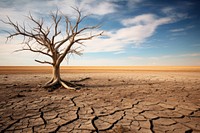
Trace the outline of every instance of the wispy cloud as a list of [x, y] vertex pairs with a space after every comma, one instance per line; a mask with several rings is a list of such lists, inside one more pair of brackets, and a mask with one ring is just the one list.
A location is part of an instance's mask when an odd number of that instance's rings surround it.
[[144, 15], [140, 15], [135, 17], [122, 20], [121, 23], [126, 26], [135, 25], [146, 25], [155, 21], [156, 17], [154, 14], [142, 14]]
[[88, 53], [101, 52], [116, 52], [123, 51], [125, 46], [127, 45], [125, 44], [121, 44], [123, 43], [117, 40], [112, 38], [104, 39], [100, 38], [96, 38], [95, 40], [95, 38], [91, 40], [86, 42], [87, 44], [84, 48], [84, 52]]
[[38, 65], [38, 63], [33, 60], [36, 59], [50, 60], [50, 58], [45, 56], [41, 54], [37, 54], [29, 51], [17, 52], [14, 51], [21, 49], [22, 47], [21, 45], [11, 44], [13, 45], [5, 44], [0, 44], [0, 61], [1, 59], [0, 65], [21, 65], [19, 66], [24, 65]]
[[57, 8], [62, 11], [62, 12], [66, 14], [70, 14], [73, 15], [73, 11], [72, 13], [69, 7], [71, 6], [74, 7], [77, 7], [81, 9], [86, 14], [91, 14], [100, 16], [112, 13], [116, 11], [116, 5], [108, 1], [91, 0], [66, 0], [52, 1], [48, 0], [50, 1], [47, 1], [48, 7], [52, 7]]
[[145, 14], [130, 18], [119, 21], [125, 26], [114, 31], [105, 31], [105, 36], [106, 34], [108, 38], [100, 38], [94, 39], [88, 42], [87, 43], [87, 47], [85, 48], [85, 52], [117, 52], [123, 51], [125, 47], [131, 44], [134, 45], [139, 45], [144, 42], [147, 38], [152, 36], [155, 32], [157, 27], [161, 25], [167, 24], [171, 22], [171, 19], [166, 17], [164, 18], [160, 18], [153, 14]]
[[92, 14], [97, 15], [99, 16], [108, 14], [113, 13], [117, 11], [116, 8], [117, 5], [114, 4], [108, 1], [102, 1], [94, 0], [91, 0], [87, 1], [82, 1], [78, 4], [77, 2], [77, 5], [80, 5], [80, 9], [81, 8], [87, 12], [88, 14]]
[[166, 24], [171, 23], [171, 19], [167, 17], [160, 18], [154, 14], [143, 14], [135, 17], [122, 20], [121, 22], [125, 27], [118, 30], [114, 36], [115, 37], [126, 42], [136, 44], [134, 45], [138, 45], [145, 41], [147, 38], [152, 36], [155, 32], [158, 26]]
[[160, 10], [162, 11], [162, 12], [173, 20], [174, 22], [189, 18], [188, 13], [182, 12], [177, 11], [177, 8], [175, 7], [166, 7]]
[[140, 56], [133, 56], [129, 57], [129, 59], [136, 60], [144, 60], [148, 59], [152, 60], [167, 59], [178, 58], [182, 57], [180, 58], [185, 57], [199, 57], [200, 55], [200, 53], [188, 53], [184, 54], [180, 54], [174, 55], [169, 55], [155, 56], [146, 57]]
[[[133, 62], [138, 65], [165, 65], [163, 66], [170, 65], [168, 66], [173, 65], [182, 65], [180, 66], [189, 65], [200, 65], [200, 61], [199, 56], [200, 58], [200, 53], [188, 53], [184, 54], [170, 55], [153, 56], [146, 57], [142, 56], [134, 56], [128, 57], [129, 61], [129, 62]], [[196, 57], [198, 58], [195, 58]]]
[[178, 55], [181, 57], [199, 57], [200, 55], [200, 53], [188, 53], [190, 54], [186, 54]]
[[192, 28], [195, 28], [193, 27], [195, 26], [192, 25], [182, 28], [171, 29], [170, 32], [182, 32]]
[[147, 40], [147, 39], [155, 34], [157, 28], [162, 25], [168, 24], [173, 22], [173, 19], [170, 17], [158, 17], [157, 15], [153, 14], [144, 14], [129, 18], [128, 18], [120, 20], [120, 22], [123, 26], [123, 27], [113, 31], [105, 31], [105, 35], [106, 34], [108, 38], [100, 38], [94, 39], [88, 42], [87, 43], [87, 47], [85, 48], [85, 52], [119, 52], [124, 51], [125, 47], [129, 45], [130, 44], [138, 46]]
[[63, 13], [66, 14], [73, 16], [74, 14], [71, 7], [77, 7], [81, 9], [86, 14], [91, 14], [100, 16], [116, 12], [116, 7], [117, 5], [112, 3], [108, 1], [104, 1], [92, 0], [80, 0], [82, 1], [76, 0], [47, 0], [43, 1], [37, 0], [31, 1], [33, 0], [21, 0], [19, 1], [0, 1], [0, 3], [1, 13], [0, 11], [1, 18], [6, 16], [10, 16], [10, 17], [20, 21], [20, 18], [23, 16], [27, 15], [28, 12], [30, 12], [34, 15], [39, 17], [44, 16], [49, 14], [50, 12], [55, 11], [58, 9]]
[[177, 28], [179, 29], [173, 29], [169, 31], [171, 32], [181, 32], [186, 30], [183, 28]]

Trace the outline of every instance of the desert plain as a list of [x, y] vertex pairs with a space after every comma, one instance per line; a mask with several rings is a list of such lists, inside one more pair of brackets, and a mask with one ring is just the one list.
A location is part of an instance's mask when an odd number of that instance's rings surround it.
[[62, 78], [66, 80], [75, 82], [85, 85], [78, 90], [67, 90], [62, 87], [50, 92], [41, 86], [51, 78], [51, 67], [40, 67], [12, 67], [2, 66], [0, 69], [0, 132], [15, 132], [19, 133], [24, 132], [52, 133], [61, 132], [66, 133], [70, 132], [75, 133], [173, 133], [200, 133], [200, 67], [62, 67], [61, 72]]

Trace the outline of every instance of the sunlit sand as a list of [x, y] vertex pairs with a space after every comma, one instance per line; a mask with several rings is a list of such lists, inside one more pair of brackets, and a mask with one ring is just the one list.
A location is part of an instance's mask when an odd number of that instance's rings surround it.
[[71, 132], [69, 131], [90, 133], [91, 132], [115, 132], [120, 133], [125, 132], [129, 133], [164, 132], [174, 132], [178, 133], [189, 132], [200, 133], [200, 84], [200, 67], [160, 67], [156, 66], [148, 67], [132, 66], [122, 67], [117, 66], [103, 67], [75, 66], [61, 67], [61, 77], [66, 80], [76, 82], [84, 85], [80, 90], [69, 90], [62, 87], [51, 92], [41, 86], [51, 78], [51, 67], [39, 66], [28, 66], [6, 67], [0, 67], [0, 132], [7, 132], [19, 131], [30, 132]]
[[[151, 71], [158, 72], [160, 71], [165, 72], [200, 72], [200, 66], [62, 66], [61, 68], [61, 72], [66, 73], [76, 73], [99, 72], [138, 72], [136, 71], [143, 72], [153, 72]], [[1, 74], [12, 73], [51, 73], [52, 69], [51, 71], [52, 67], [50, 66], [0, 66], [0, 72]]]

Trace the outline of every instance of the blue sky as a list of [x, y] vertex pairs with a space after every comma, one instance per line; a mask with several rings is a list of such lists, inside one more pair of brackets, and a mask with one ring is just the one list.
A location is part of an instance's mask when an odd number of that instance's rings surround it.
[[[49, 24], [48, 15], [51, 11], [55, 11], [58, 9], [63, 13], [71, 16], [73, 21], [74, 12], [70, 6], [77, 6], [82, 10], [84, 14], [93, 14], [82, 25], [101, 23], [102, 27], [97, 31], [104, 31], [105, 37], [101, 37], [85, 42], [83, 56], [72, 56], [69, 61], [65, 60], [61, 65], [69, 65], [106, 66], [126, 65], [131, 66], [200, 66], [200, 13], [198, 12], [200, 4], [200, 1], [196, 0], [33, 0], [35, 1], [29, 0], [0, 0], [0, 19], [5, 20], [7, 15], [13, 20], [22, 23], [27, 21], [26, 16], [30, 11], [35, 18], [39, 18], [43, 17], [47, 25]], [[34, 59], [48, 59], [42, 56], [31, 52], [22, 52], [12, 53], [19, 48], [20, 50], [22, 38], [15, 38], [6, 43], [6, 37], [8, 34], [3, 30], [10, 30], [8, 26], [0, 22], [0, 65], [41, 65], [34, 61]]]

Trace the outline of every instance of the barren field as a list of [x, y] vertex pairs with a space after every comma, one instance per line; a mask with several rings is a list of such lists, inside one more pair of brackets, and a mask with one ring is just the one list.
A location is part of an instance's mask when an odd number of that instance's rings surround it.
[[[94, 73], [99, 72], [97, 73], [104, 72], [200, 72], [200, 67], [198, 66], [158, 66], [64, 66], [66, 67], [61, 67], [61, 72], [64, 73]], [[42, 67], [34, 66], [0, 66], [0, 74], [19, 74], [36, 73], [40, 73], [38, 74], [45, 73], [51, 73], [51, 67], [49, 66], [40, 66]]]
[[60, 88], [52, 92], [49, 92], [41, 86], [51, 78], [51, 67], [0, 67], [0, 132], [36, 132], [40, 133], [57, 132], [88, 133], [92, 132], [96, 133], [100, 132], [105, 133], [165, 133], [200, 133], [200, 67], [62, 67], [61, 73], [63, 79], [86, 85], [79, 90], [68, 90]]

